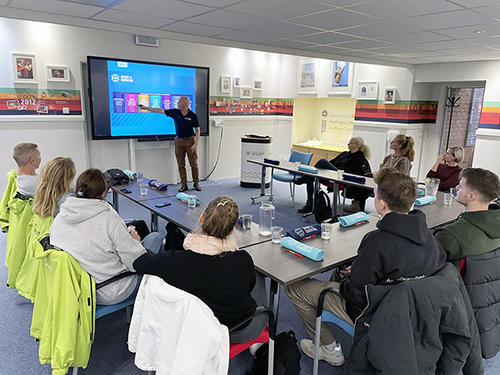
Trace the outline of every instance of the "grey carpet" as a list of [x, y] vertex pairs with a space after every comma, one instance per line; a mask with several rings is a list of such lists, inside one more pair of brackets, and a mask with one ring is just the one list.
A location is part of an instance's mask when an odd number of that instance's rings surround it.
[[[38, 345], [29, 334], [32, 306], [29, 301], [18, 295], [16, 291], [6, 287], [7, 271], [6, 266], [1, 266], [0, 271], [0, 335], [0, 374], [18, 375], [33, 374], [47, 375], [51, 373], [49, 365], [40, 365], [38, 359]], [[121, 311], [104, 317], [96, 322], [96, 335], [87, 369], [80, 369], [79, 373], [97, 375], [125, 375], [146, 374], [134, 366], [134, 358], [127, 348], [128, 327], [125, 317], [125, 313]], [[240, 188], [238, 179], [225, 179], [222, 180], [202, 182], [203, 191], [196, 193], [204, 200], [209, 200], [219, 195], [230, 195], [238, 203], [241, 213], [253, 213], [254, 221], [258, 221], [258, 204], [251, 204], [249, 197], [258, 193], [259, 189]], [[304, 219], [294, 211], [305, 202], [305, 187], [297, 187], [296, 207], [291, 207], [288, 185], [283, 183], [275, 183], [276, 224], [287, 228], [304, 225]], [[286, 296], [281, 289], [280, 298], [278, 332], [293, 329], [299, 339], [308, 336], [296, 312]], [[120, 199], [120, 213], [122, 217], [149, 220], [149, 212], [131, 203], [126, 199]], [[243, 375], [251, 367], [252, 359], [246, 350], [230, 362], [230, 375]], [[491, 375], [500, 373], [500, 354], [494, 358], [485, 362], [485, 374]], [[302, 369], [301, 374], [307, 375], [312, 374], [312, 360], [302, 354], [301, 365]], [[342, 374], [342, 368], [335, 368], [320, 361], [320, 374]], [[5, 249], [6, 235], [0, 233], [0, 248]], [[164, 231], [165, 222], [160, 220], [160, 230]], [[319, 275], [319, 278], [328, 278], [329, 274]], [[368, 209], [373, 211], [373, 204], [369, 202]], [[2, 250], [2, 264], [5, 256]], [[311, 217], [310, 222], [315, 222]]]

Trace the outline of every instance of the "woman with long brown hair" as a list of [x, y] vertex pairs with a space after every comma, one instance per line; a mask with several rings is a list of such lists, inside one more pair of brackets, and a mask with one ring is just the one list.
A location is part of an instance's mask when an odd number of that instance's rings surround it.
[[409, 175], [412, 167], [411, 163], [414, 159], [415, 154], [414, 149], [414, 141], [411, 136], [407, 136], [403, 134], [399, 134], [390, 142], [390, 148], [395, 152], [386, 156], [381, 164], [380, 169], [385, 168], [394, 168], [400, 172], [404, 174]]

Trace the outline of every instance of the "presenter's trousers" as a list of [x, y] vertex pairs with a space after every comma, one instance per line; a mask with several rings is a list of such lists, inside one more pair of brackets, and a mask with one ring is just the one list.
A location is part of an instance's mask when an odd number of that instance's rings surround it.
[[190, 150], [194, 143], [194, 136], [190, 137], [184, 137], [186, 138], [179, 137], [175, 139], [175, 151], [181, 183], [183, 186], [187, 185], [187, 176], [186, 172], [185, 157], [187, 153], [189, 163], [191, 167], [193, 183], [198, 184], [199, 179], [198, 174], [197, 153]]

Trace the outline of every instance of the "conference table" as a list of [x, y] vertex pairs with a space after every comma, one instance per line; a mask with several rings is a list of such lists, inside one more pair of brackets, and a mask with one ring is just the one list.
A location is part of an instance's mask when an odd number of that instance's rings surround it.
[[426, 216], [426, 220], [428, 228], [433, 229], [442, 226], [455, 220], [461, 213], [465, 211], [465, 206], [459, 203], [454, 199], [453, 200], [451, 205], [444, 205], [444, 192], [438, 192], [436, 197], [437, 199], [435, 203], [417, 207], [418, 206], [413, 207], [423, 212]]

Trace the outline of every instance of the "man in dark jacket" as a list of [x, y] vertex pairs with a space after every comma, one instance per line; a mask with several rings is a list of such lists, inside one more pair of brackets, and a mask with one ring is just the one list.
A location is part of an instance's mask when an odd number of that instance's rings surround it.
[[500, 193], [500, 182], [498, 176], [490, 171], [479, 168], [470, 168], [463, 171], [460, 176], [456, 200], [466, 207], [466, 211], [459, 216], [455, 222], [436, 230], [435, 235], [447, 254], [450, 261], [459, 261], [461, 272], [464, 278], [475, 313], [481, 336], [482, 354], [484, 358], [494, 357], [500, 349], [500, 324], [497, 319], [500, 314], [500, 297], [497, 292], [496, 280], [500, 280], [500, 210], [488, 210], [489, 203], [496, 199]]
[[[419, 211], [408, 212], [416, 198], [416, 184], [411, 178], [391, 168], [386, 168], [378, 172], [374, 178], [377, 185], [375, 189], [375, 208], [382, 218], [377, 224], [378, 229], [365, 235], [358, 249], [358, 255], [352, 266], [350, 276], [340, 284], [310, 279], [301, 281], [292, 285], [285, 290], [299, 313], [311, 337], [314, 337], [316, 310], [319, 294], [326, 288], [339, 289], [343, 298], [327, 293], [324, 306], [342, 319], [351, 324], [366, 306], [365, 286], [369, 284], [378, 285], [394, 284], [401, 281], [419, 279], [434, 274], [445, 265], [446, 255], [426, 226], [425, 215]], [[344, 362], [342, 353], [332, 334], [326, 327], [322, 327], [319, 358], [337, 366]], [[299, 344], [306, 355], [313, 357], [314, 347], [312, 340], [304, 339]]]

